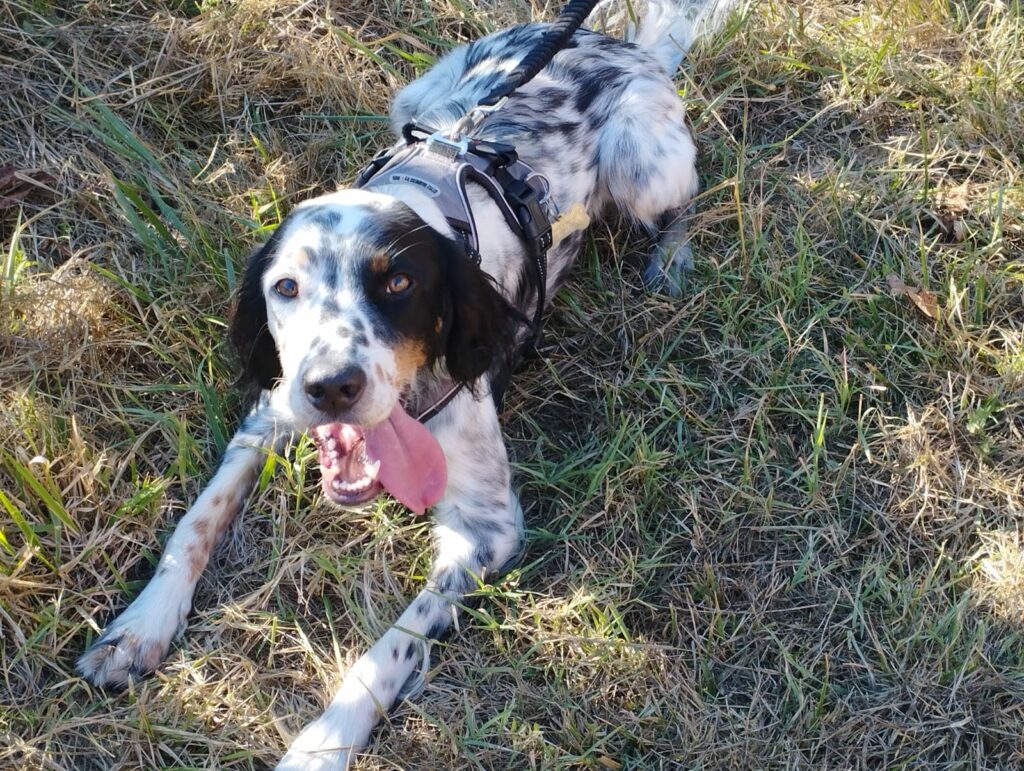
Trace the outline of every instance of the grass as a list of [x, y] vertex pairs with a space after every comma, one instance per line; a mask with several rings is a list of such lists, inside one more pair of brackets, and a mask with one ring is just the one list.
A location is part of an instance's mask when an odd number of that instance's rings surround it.
[[[1017, 0], [782, 3], [764, 0], [696, 49], [677, 79], [699, 147], [703, 188], [693, 229], [697, 268], [679, 301], [640, 290], [644, 243], [614, 223], [598, 226], [572, 282], [550, 313], [550, 357], [519, 372], [503, 416], [531, 533], [526, 564], [481, 595], [452, 638], [435, 650], [424, 694], [400, 705], [374, 737], [364, 769], [1017, 768], [1024, 762], [1024, 27]], [[430, 567], [428, 524], [387, 503], [343, 515], [321, 503], [307, 443], [276, 459], [201, 584], [187, 633], [157, 675], [118, 695], [94, 691], [73, 673], [74, 658], [145, 582], [175, 521], [206, 480], [241, 411], [223, 326], [229, 296], [246, 255], [297, 201], [349, 179], [383, 142], [388, 97], [449, 47], [513, 20], [552, 14], [555, 4], [366, 0], [345, 4], [260, 0], [60, 3], [9, 0], [0, 6], [0, 164], [15, 165], [28, 191], [0, 208], [0, 768], [266, 768], [325, 703], [344, 669], [400, 611]], [[913, 293], [893, 293], [893, 275]]]

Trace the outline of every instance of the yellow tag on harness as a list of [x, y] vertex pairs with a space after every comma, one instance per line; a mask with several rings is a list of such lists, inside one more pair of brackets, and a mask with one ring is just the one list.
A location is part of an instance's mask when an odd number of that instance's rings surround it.
[[572, 233], [585, 229], [590, 223], [590, 219], [582, 203], [575, 203], [551, 225], [552, 235], [552, 247], [556, 246], [566, 237]]

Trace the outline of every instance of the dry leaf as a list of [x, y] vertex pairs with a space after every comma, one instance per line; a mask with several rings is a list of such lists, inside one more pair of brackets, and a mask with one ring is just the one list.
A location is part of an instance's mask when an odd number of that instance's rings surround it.
[[598, 759], [598, 763], [603, 767], [617, 771], [622, 768], [622, 764], [610, 757], [602, 755]]
[[917, 288], [907, 284], [896, 274], [888, 274], [887, 282], [894, 297], [903, 296], [908, 296], [922, 313], [931, 319], [937, 319], [939, 311], [939, 305], [937, 295], [927, 290]]
[[0, 166], [0, 210], [12, 207], [32, 194], [40, 191], [51, 192], [48, 186], [55, 182], [55, 178], [50, 174], [44, 171], [36, 169], [19, 170], [13, 165]]
[[969, 210], [970, 191], [968, 183], [959, 185], [938, 191], [936, 198], [936, 211], [929, 213], [948, 241], [960, 243], [964, 241], [968, 232], [965, 217]]

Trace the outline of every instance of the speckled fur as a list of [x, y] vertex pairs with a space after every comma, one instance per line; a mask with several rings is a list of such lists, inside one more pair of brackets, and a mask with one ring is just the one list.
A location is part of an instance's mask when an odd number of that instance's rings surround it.
[[[431, 199], [413, 186], [397, 184], [367, 192], [344, 190], [307, 202], [293, 213], [250, 264], [233, 323], [247, 373], [264, 386], [263, 396], [231, 443], [219, 471], [174, 531], [152, 582], [80, 660], [79, 671], [98, 685], [120, 685], [155, 668], [184, 624], [198, 576], [208, 560], [214, 534], [222, 533], [263, 466], [265, 449], [323, 422], [302, 394], [302, 374], [313, 362], [362, 362], [370, 380], [367, 391], [345, 420], [373, 426], [401, 397], [424, 403], [448, 382], [446, 351], [411, 373], [392, 338], [369, 310], [355, 277], [360, 258], [382, 265], [379, 250], [357, 259], [353, 240], [387, 224], [387, 218], [412, 216], [444, 238], [452, 233]], [[666, 237], [656, 250], [647, 277], [672, 291], [688, 258], [681, 218], [696, 191], [695, 151], [671, 75], [682, 54], [671, 42], [693, 40], [685, 20], [666, 16], [665, 4], [653, 3], [655, 24], [639, 31], [643, 47], [580, 30], [556, 59], [484, 125], [481, 136], [515, 144], [522, 159], [550, 180], [555, 202], [562, 211], [581, 201], [593, 220], [615, 211]], [[477, 380], [427, 425], [445, 452], [449, 475], [446, 493], [433, 510], [436, 559], [427, 585], [385, 635], [351, 668], [326, 712], [295, 739], [278, 769], [346, 769], [384, 711], [416, 683], [430, 643], [449, 629], [458, 603], [477, 583], [506, 569], [524, 549], [522, 512], [511, 486], [510, 470], [489, 385], [497, 362], [487, 361]], [[502, 79], [544, 32], [543, 24], [517, 26], [455, 50], [396, 97], [391, 119], [396, 130], [411, 119], [439, 130], [450, 126]], [[528, 318], [534, 302], [522, 246], [508, 229], [492, 200], [475, 188], [470, 198], [481, 233], [482, 269], [507, 301]], [[566, 280], [583, 240], [578, 232], [558, 245], [549, 255], [548, 298]], [[272, 296], [272, 280], [300, 271], [303, 295], [289, 306]], [[426, 324], [438, 335], [448, 335], [440, 315]]]

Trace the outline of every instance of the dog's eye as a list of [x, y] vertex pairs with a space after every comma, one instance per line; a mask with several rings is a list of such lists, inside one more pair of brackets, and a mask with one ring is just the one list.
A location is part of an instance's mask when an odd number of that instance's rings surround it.
[[387, 284], [386, 289], [389, 294], [400, 294], [406, 292], [412, 285], [412, 280], [407, 274], [399, 273], [389, 277]]
[[297, 296], [298, 292], [298, 283], [293, 279], [289, 278], [285, 278], [278, 281], [273, 287], [275, 292], [279, 295], [288, 298], [293, 298]]

